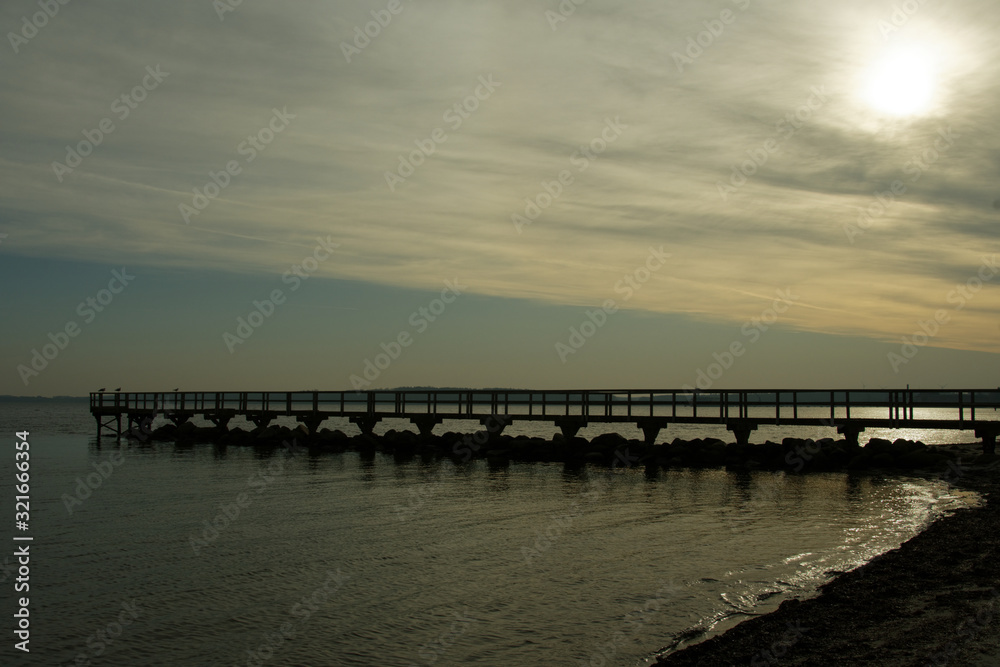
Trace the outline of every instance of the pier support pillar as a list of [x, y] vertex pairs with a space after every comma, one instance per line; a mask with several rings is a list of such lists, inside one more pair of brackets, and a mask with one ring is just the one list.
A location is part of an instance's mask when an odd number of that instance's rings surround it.
[[249, 420], [258, 428], [262, 429], [267, 427], [271, 422], [274, 416], [274, 415], [262, 412], [260, 413], [248, 413]]
[[418, 427], [419, 432], [422, 437], [427, 437], [431, 435], [435, 426], [443, 422], [443, 418], [432, 416], [422, 416], [418, 417], [411, 417], [409, 421]]
[[1000, 433], [1000, 425], [995, 425], [979, 427], [975, 429], [975, 435], [982, 439], [982, 443], [983, 453], [989, 455], [994, 455], [995, 453], [997, 435]]
[[175, 426], [179, 426], [182, 424], [187, 422], [193, 415], [193, 413], [185, 411], [174, 411], [166, 413], [166, 415]]
[[138, 429], [140, 429], [143, 422], [143, 415], [135, 413], [128, 413], [127, 418], [127, 427], [126, 432], [130, 434], [134, 433]]
[[644, 440], [647, 445], [654, 445], [659, 433], [661, 429], [666, 428], [669, 422], [662, 419], [641, 419], [637, 421], [637, 425], [642, 431], [644, 435]]
[[844, 438], [847, 443], [854, 447], [859, 447], [859, 437], [860, 433], [865, 431], [865, 427], [855, 424], [849, 423], [837, 426], [837, 433], [844, 435]]
[[233, 416], [232, 414], [220, 413], [206, 413], [206, 418], [210, 421], [221, 431], [227, 430], [228, 424]]
[[[152, 424], [158, 415], [156, 412], [144, 412], [140, 413], [129, 413], [128, 418], [127, 430], [123, 433], [130, 438], [136, 438], [144, 442], [152, 433]], [[119, 435], [123, 435], [120, 431]]]
[[505, 429], [513, 420], [509, 415], [492, 415], [489, 417], [479, 419], [481, 425], [486, 428], [487, 442], [491, 443], [495, 442]]
[[751, 433], [757, 429], [757, 423], [742, 420], [738, 421], [732, 421], [727, 423], [727, 430], [732, 431], [738, 444], [743, 445], [749, 444], [749, 438]]
[[95, 415], [98, 423], [98, 431], [97, 438], [100, 442], [103, 431], [106, 429], [112, 433], [119, 439], [122, 433], [122, 416], [120, 412], [109, 417], [106, 420], [101, 414]]
[[570, 439], [576, 436], [580, 429], [587, 426], [588, 422], [584, 419], [577, 417], [569, 417], [567, 418], [554, 419], [555, 426], [559, 427], [564, 438]]
[[372, 416], [365, 415], [363, 416], [351, 416], [349, 419], [350, 423], [356, 424], [360, 429], [363, 435], [370, 436], [373, 434], [374, 427], [381, 421], [381, 418]]
[[325, 417], [321, 415], [308, 415], [298, 417], [297, 421], [305, 425], [307, 428], [310, 435], [315, 435], [318, 431], [320, 425], [325, 421]]

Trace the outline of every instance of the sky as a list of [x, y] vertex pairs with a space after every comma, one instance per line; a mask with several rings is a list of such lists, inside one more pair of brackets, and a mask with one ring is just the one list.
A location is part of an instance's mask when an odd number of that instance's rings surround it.
[[370, 2], [227, 0], [161, 3], [8, 1], [0, 9], [0, 119], [0, 395], [81, 395], [103, 386], [134, 391], [365, 389], [404, 386], [559, 388], [982, 388], [1000, 385], [1000, 266], [996, 258], [1000, 205], [1000, 7], [993, 0], [809, 1], [375, 0]]

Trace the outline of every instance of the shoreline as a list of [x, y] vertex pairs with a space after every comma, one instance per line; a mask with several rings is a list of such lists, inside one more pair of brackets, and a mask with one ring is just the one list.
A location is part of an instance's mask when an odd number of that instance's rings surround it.
[[818, 588], [818, 594], [807, 599], [787, 599], [774, 611], [742, 621], [720, 634], [661, 656], [652, 663], [658, 667], [684, 667], [690, 665], [811, 665], [852, 664], [891, 667], [935, 665], [1000, 665], [1000, 559], [1000, 457], [977, 454], [980, 445], [949, 445], [961, 454], [955, 460], [953, 479], [947, 480], [957, 488], [978, 492], [985, 500], [980, 506], [953, 510], [895, 549], [882, 554], [854, 570], [839, 575]]

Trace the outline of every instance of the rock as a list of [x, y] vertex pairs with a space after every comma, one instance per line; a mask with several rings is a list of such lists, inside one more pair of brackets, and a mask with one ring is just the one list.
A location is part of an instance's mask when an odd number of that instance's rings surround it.
[[879, 438], [871, 438], [865, 446], [865, 449], [873, 453], [876, 453], [882, 451], [887, 451], [892, 447], [892, 443], [887, 440]]
[[616, 433], [605, 433], [597, 436], [590, 441], [590, 445], [593, 450], [601, 449], [606, 450], [613, 450], [629, 442], [622, 436]]

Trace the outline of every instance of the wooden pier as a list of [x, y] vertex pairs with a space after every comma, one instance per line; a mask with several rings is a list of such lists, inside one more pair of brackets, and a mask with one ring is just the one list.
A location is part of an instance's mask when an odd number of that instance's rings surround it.
[[128, 429], [151, 417], [164, 416], [178, 425], [198, 416], [224, 430], [233, 418], [241, 417], [262, 428], [278, 417], [293, 417], [315, 434], [327, 418], [346, 418], [368, 435], [382, 419], [407, 419], [425, 436], [445, 420], [477, 420], [495, 436], [513, 421], [550, 421], [572, 438], [581, 428], [596, 423], [635, 423], [650, 444], [671, 424], [724, 424], [739, 443], [747, 443], [752, 432], [762, 425], [828, 426], [854, 444], [866, 428], [907, 428], [969, 430], [982, 439], [984, 451], [993, 452], [1000, 429], [1000, 389], [950, 390], [729, 390], [709, 391], [659, 390], [443, 390], [248, 392], [91, 392], [90, 409], [98, 424], [98, 438], [106, 431], [121, 437], [124, 418]]

